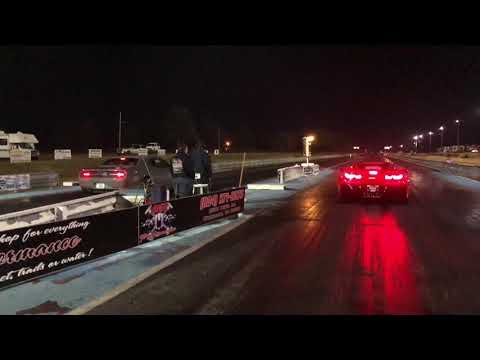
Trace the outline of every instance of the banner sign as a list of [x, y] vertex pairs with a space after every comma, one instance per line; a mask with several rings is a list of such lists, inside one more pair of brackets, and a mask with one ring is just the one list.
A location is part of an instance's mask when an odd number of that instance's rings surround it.
[[123, 210], [70, 220], [11, 230], [0, 234], [0, 287], [23, 281], [93, 259], [127, 249], [135, 245], [138, 234], [137, 230], [138, 212], [137, 208]]
[[56, 160], [60, 160], [71, 159], [71, 150], [69, 149], [55, 149], [54, 152], [54, 159]]
[[102, 158], [102, 149], [89, 149], [89, 158]]
[[211, 193], [204, 195], [188, 197], [162, 203], [140, 206], [139, 221], [140, 226], [139, 233], [139, 244], [157, 239], [167, 235], [216, 220], [243, 212], [244, 208], [245, 188], [240, 188], [227, 191]]
[[27, 190], [31, 188], [30, 181], [30, 174], [21, 174], [19, 175], [0, 175], [0, 192], [8, 191], [12, 191]]
[[31, 161], [31, 150], [25, 149], [12, 149], [9, 154], [10, 158], [10, 163], [30, 163]]
[[0, 288], [25, 281], [101, 257], [113, 254], [168, 235], [216, 220], [240, 213], [244, 211], [245, 188], [243, 187], [153, 204], [57, 222], [9, 230], [0, 233]]

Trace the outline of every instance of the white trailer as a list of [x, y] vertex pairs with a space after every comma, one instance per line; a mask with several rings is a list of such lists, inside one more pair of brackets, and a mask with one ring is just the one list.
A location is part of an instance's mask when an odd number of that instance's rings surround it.
[[26, 133], [19, 132], [15, 133], [6, 133], [0, 129], [0, 159], [10, 159], [10, 150], [31, 150], [31, 160], [38, 160], [39, 156], [39, 152], [36, 148], [35, 145], [39, 143], [39, 142], [35, 135]]

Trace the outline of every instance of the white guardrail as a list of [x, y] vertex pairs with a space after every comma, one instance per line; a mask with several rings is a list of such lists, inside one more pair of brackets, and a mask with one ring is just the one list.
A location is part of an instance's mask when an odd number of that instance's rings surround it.
[[0, 215], [0, 232], [23, 227], [58, 221], [107, 212], [114, 210], [115, 205], [117, 202], [119, 191], [114, 191], [103, 194], [95, 195], [40, 207], [6, 214]]

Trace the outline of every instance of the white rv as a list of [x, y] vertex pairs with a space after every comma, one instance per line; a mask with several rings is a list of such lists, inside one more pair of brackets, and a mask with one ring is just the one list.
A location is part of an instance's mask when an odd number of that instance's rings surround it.
[[31, 151], [31, 156], [32, 160], [38, 160], [39, 156], [39, 151], [34, 146], [39, 143], [38, 139], [32, 134], [28, 134], [20, 132], [8, 134], [1, 130], [0, 131], [0, 159], [10, 159], [10, 150], [23, 149]]

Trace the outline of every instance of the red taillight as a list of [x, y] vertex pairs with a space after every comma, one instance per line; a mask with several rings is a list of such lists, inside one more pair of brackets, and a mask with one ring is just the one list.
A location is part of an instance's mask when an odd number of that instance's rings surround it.
[[124, 179], [127, 175], [128, 174], [124, 171], [116, 171], [112, 174], [116, 177], [114, 178], [120, 179]]
[[344, 177], [348, 180], [360, 180], [362, 179], [362, 175], [358, 174], [345, 172], [344, 175]]
[[121, 161], [125, 161], [126, 159], [126, 157], [121, 157], [120, 159]]
[[91, 172], [87, 171], [81, 171], [80, 173], [80, 177], [83, 178], [88, 178], [92, 176]]
[[385, 175], [385, 180], [387, 180], [400, 181], [404, 179], [404, 175], [402, 174], [393, 174], [389, 175]]

